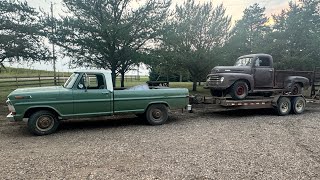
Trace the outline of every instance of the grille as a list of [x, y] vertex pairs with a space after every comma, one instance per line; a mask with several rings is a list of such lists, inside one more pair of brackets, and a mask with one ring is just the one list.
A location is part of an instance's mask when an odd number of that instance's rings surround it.
[[209, 78], [210, 81], [219, 82], [220, 82], [220, 77], [217, 75], [211, 75]]

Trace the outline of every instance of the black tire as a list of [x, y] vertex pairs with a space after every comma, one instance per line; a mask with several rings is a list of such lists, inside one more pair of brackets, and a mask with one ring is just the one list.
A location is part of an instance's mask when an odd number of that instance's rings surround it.
[[53, 113], [49, 111], [43, 110], [41, 110], [36, 112], [31, 115], [28, 121], [28, 128], [31, 133], [41, 136], [42, 135], [46, 135], [51, 134], [55, 132], [59, 125], [59, 121], [56, 115]]
[[231, 94], [232, 99], [237, 100], [242, 100], [246, 98], [248, 94], [248, 90], [249, 90], [247, 83], [243, 81], [236, 81], [231, 87], [230, 92], [230, 96]]
[[306, 103], [305, 99], [301, 97], [296, 97], [292, 99], [292, 110], [294, 114], [301, 114], [305, 111]]
[[280, 97], [278, 100], [276, 110], [277, 108], [278, 115], [283, 116], [288, 115], [290, 113], [291, 109], [291, 103], [289, 98], [285, 97]]
[[222, 97], [223, 95], [223, 91], [216, 90], [210, 89], [210, 92], [212, 96], [217, 97]]
[[146, 119], [149, 124], [152, 125], [159, 125], [163, 124], [167, 121], [168, 117], [168, 109], [165, 105], [161, 104], [154, 104], [149, 106], [145, 114]]
[[295, 95], [302, 94], [302, 90], [303, 90], [302, 86], [298, 83], [294, 83], [291, 88], [290, 93], [291, 95]]

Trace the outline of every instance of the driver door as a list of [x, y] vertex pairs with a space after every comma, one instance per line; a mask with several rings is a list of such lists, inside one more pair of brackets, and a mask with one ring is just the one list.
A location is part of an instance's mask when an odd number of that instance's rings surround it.
[[271, 60], [267, 58], [263, 58], [259, 57], [254, 62], [254, 66], [253, 70], [254, 76], [255, 88], [273, 88], [274, 76], [274, 68], [270, 67], [272, 66]]
[[73, 90], [74, 108], [74, 112], [75, 116], [106, 115], [112, 114], [111, 104], [112, 102], [112, 92], [106, 89], [105, 78], [103, 74], [83, 74], [78, 83]]

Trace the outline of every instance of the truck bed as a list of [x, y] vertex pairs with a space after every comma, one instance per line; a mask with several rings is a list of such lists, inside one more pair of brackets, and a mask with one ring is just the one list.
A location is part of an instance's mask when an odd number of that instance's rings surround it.
[[279, 70], [275, 70], [274, 79], [275, 77], [275, 87], [276, 89], [280, 89], [284, 87], [284, 85], [285, 79], [289, 76], [300, 76], [308, 78], [311, 83], [313, 78], [314, 72], [312, 71], [301, 71]]

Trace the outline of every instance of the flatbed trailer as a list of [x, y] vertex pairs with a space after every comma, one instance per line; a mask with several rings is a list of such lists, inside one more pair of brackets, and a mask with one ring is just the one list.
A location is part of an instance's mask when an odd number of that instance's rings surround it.
[[287, 115], [291, 113], [298, 114], [302, 114], [304, 111], [307, 103], [306, 98], [302, 95], [274, 95], [276, 96], [267, 97], [257, 96], [249, 97], [244, 100], [233, 100], [227, 97], [217, 97], [195, 96], [191, 96], [190, 103], [193, 104], [209, 104], [215, 106], [220, 109], [230, 110], [245, 109], [263, 109], [272, 108], [277, 111], [278, 115], [283, 116]]

